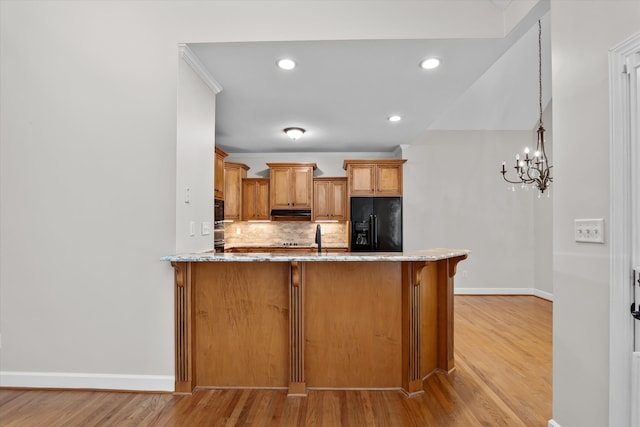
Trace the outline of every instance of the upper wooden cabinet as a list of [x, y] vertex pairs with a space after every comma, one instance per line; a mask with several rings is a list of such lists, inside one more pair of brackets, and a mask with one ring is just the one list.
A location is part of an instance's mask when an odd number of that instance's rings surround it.
[[349, 197], [354, 196], [402, 196], [403, 189], [402, 184], [402, 177], [403, 165], [407, 160], [345, 160], [343, 166], [347, 173], [349, 189]]
[[242, 196], [242, 179], [246, 177], [249, 167], [243, 163], [225, 162], [224, 167], [224, 219], [239, 220], [241, 216]]
[[313, 170], [317, 167], [315, 163], [267, 163], [270, 169], [270, 205], [271, 209], [311, 209], [313, 200]]
[[222, 150], [215, 146], [214, 178], [214, 198], [217, 199], [224, 200], [224, 160], [228, 155]]
[[266, 220], [270, 219], [269, 200], [269, 178], [244, 178], [242, 181], [242, 211], [241, 220]]
[[314, 190], [313, 220], [347, 220], [347, 178], [323, 178], [314, 178]]

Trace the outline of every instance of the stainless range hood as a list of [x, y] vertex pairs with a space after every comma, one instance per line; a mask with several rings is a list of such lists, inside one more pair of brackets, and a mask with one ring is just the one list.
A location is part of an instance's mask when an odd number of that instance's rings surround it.
[[311, 209], [301, 210], [289, 210], [273, 209], [271, 212], [271, 216], [273, 220], [311, 220]]

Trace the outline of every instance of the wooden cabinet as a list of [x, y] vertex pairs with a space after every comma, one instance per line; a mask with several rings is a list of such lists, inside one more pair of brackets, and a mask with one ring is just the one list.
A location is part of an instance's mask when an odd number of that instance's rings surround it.
[[349, 197], [354, 196], [402, 196], [402, 168], [406, 160], [345, 160], [343, 166], [347, 173], [349, 188]]
[[316, 167], [316, 163], [267, 163], [270, 169], [270, 209], [311, 209], [313, 200], [313, 171]]
[[222, 150], [215, 146], [214, 172], [214, 198], [217, 199], [224, 200], [224, 160], [228, 155]]
[[347, 220], [347, 210], [346, 206], [347, 200], [347, 178], [323, 178], [314, 178], [314, 199], [312, 220]]
[[241, 220], [266, 220], [270, 219], [269, 199], [269, 178], [244, 178], [242, 181], [242, 193]]
[[239, 220], [241, 217], [242, 195], [242, 179], [246, 177], [249, 168], [246, 164], [231, 162], [225, 162], [224, 167], [224, 198], [225, 202], [224, 207], [224, 219]]

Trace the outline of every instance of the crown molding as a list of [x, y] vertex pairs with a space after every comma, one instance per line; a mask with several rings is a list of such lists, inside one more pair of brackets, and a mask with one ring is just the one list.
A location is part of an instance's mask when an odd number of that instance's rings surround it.
[[202, 80], [212, 91], [215, 95], [222, 91], [223, 87], [213, 78], [206, 68], [201, 62], [195, 53], [185, 44], [179, 44], [178, 46], [180, 55], [185, 61]]

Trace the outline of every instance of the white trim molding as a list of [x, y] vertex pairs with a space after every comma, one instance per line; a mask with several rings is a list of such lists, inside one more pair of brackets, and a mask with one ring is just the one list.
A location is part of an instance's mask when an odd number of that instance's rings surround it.
[[457, 295], [530, 295], [551, 301], [553, 301], [553, 294], [533, 288], [454, 288], [454, 294]]
[[[640, 396], [640, 352], [634, 352], [633, 356], [632, 377], [633, 377], [632, 384], [632, 397], [635, 399]], [[638, 404], [632, 408], [631, 421], [631, 426], [634, 427], [640, 426], [640, 404]]]
[[180, 55], [200, 78], [211, 90], [216, 95], [224, 89], [213, 77], [199, 59], [197, 55], [185, 44], [179, 44], [178, 46]]
[[559, 424], [554, 420], [552, 419], [548, 421], [548, 427], [561, 427], [560, 424]]
[[632, 222], [632, 155], [630, 130], [629, 79], [626, 67], [627, 57], [640, 48], [640, 32], [611, 49], [609, 53], [610, 169], [610, 324], [609, 361], [609, 426], [630, 426], [631, 418], [631, 385], [633, 341], [633, 320], [628, 309], [632, 300], [632, 262], [631, 258], [632, 246], [631, 236]]
[[96, 389], [126, 391], [155, 391], [174, 392], [175, 376], [141, 375], [107, 374], [83, 373], [34, 372], [6, 371], [0, 371], [0, 387], [70, 389]]

